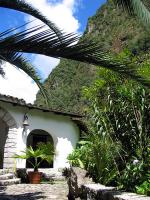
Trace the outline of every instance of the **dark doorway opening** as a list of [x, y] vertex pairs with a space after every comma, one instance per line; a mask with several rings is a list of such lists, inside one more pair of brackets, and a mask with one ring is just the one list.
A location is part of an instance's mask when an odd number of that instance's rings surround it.
[[[51, 136], [45, 131], [41, 130], [37, 129], [39, 130], [33, 130], [29, 135], [27, 139], [27, 147], [32, 146], [33, 149], [35, 150], [37, 147], [38, 143], [45, 143], [49, 142], [53, 144], [53, 140]], [[50, 165], [47, 161], [42, 161], [39, 166], [39, 168], [53, 168], [53, 161]], [[26, 168], [33, 168], [33, 167], [27, 159], [26, 164]], [[34, 160], [33, 159], [29, 159], [29, 161], [34, 162]]]

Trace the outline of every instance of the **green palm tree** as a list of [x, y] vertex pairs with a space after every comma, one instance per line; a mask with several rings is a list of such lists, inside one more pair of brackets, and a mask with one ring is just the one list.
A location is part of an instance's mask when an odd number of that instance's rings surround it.
[[[136, 64], [131, 63], [128, 61], [119, 61], [115, 59], [112, 56], [101, 51], [101, 48], [95, 43], [91, 41], [86, 42], [82, 41], [78, 42], [79, 38], [76, 34], [70, 33], [71, 34], [66, 34], [60, 31], [53, 23], [48, 20], [38, 11], [27, 4], [23, 1], [17, 0], [0, 0], [0, 6], [2, 7], [9, 8], [25, 12], [34, 16], [41, 20], [51, 28], [48, 30], [42, 30], [43, 26], [39, 26], [23, 31], [14, 34], [14, 29], [11, 29], [0, 34], [0, 59], [11, 63], [23, 69], [29, 76], [33, 78], [42, 90], [44, 95], [47, 96], [34, 69], [32, 67], [20, 54], [25, 53], [29, 53], [40, 54], [57, 58], [65, 58], [69, 59], [83, 62], [100, 66], [110, 69], [121, 74], [127, 75], [129, 77], [138, 81], [147, 86], [150, 86], [150, 82], [142, 77], [137, 72]], [[130, 2], [142, 1], [138, 0], [125, 1], [121, 0], [113, 0], [119, 5], [121, 5], [126, 8], [132, 3]], [[132, 9], [138, 4], [134, 4], [127, 9], [135, 12], [136, 11]], [[142, 8], [147, 8], [143, 3]], [[122, 2], [128, 2], [125, 4]], [[37, 34], [37, 30], [39, 31]]]
[[[136, 62], [135, 64], [128, 60], [121, 61], [106, 53], [102, 51], [98, 44], [92, 41], [81, 41], [77, 43], [80, 37], [75, 34], [66, 34], [62, 33], [64, 38], [61, 41], [59, 38], [53, 31], [49, 30], [42, 30], [43, 26], [39, 26], [17, 33], [9, 32], [9, 36], [7, 33], [3, 33], [3, 38], [0, 34], [0, 57], [6, 56], [11, 50], [11, 53], [31, 53], [44, 55], [57, 58], [64, 58], [92, 64], [106, 68], [110, 69], [116, 72], [127, 76], [138, 81], [146, 86], [150, 86], [149, 78], [148, 80], [139, 75], [137, 71]], [[37, 30], [40, 31], [37, 34]]]
[[[35, 67], [30, 64], [23, 56], [19, 55], [15, 52], [8, 51], [0, 55], [0, 75], [4, 76], [5, 74], [5, 73], [2, 66], [4, 60], [12, 64], [21, 69], [35, 81], [42, 93], [45, 98], [47, 106], [48, 104], [48, 95], [42, 83], [41, 84], [41, 80], [35, 69]], [[24, 1], [22, 0], [0, 0], [0, 7], [2, 7], [12, 9], [23, 12], [27, 14], [29, 14], [36, 18], [40, 20], [44, 23], [57, 35], [60, 40], [62, 39], [62, 34], [61, 32], [54, 23], [49, 20], [38, 10], [34, 8]], [[5, 32], [5, 33], [9, 33], [9, 32], [14, 30], [16, 29], [12, 29]], [[0, 37], [4, 36], [3, 35], [1, 32]]]

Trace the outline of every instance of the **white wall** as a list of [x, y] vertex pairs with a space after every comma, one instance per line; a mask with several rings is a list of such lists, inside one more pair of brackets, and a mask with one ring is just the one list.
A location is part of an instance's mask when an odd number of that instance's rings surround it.
[[[33, 109], [23, 108], [25, 107], [13, 106], [12, 104], [0, 102], [0, 106], [6, 109], [7, 107], [7, 111], [10, 112], [10, 113], [17, 123], [17, 152], [15, 153], [18, 153], [26, 148], [27, 138], [29, 134], [32, 130], [39, 129], [41, 129], [49, 133], [52, 137], [54, 142], [54, 146], [56, 151], [56, 155], [54, 161], [54, 168], [59, 168], [68, 167], [69, 165], [67, 161], [67, 157], [69, 153], [71, 153], [73, 149], [74, 149], [79, 138], [79, 130], [75, 123], [73, 123], [69, 117], [61, 115], [57, 115], [52, 113], [45, 112]], [[28, 116], [29, 125], [26, 131], [24, 131], [22, 126], [23, 118], [23, 117], [26, 112]], [[22, 160], [18, 160], [17, 163], [17, 168], [24, 168], [26, 162]]]

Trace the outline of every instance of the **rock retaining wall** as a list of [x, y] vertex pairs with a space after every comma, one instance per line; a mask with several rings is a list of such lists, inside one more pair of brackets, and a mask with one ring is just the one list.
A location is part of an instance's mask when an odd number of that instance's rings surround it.
[[87, 176], [87, 172], [86, 171], [79, 168], [73, 168], [75, 167], [68, 169], [67, 168], [67, 173], [66, 173], [68, 181], [69, 190], [69, 194], [68, 196], [70, 200], [74, 200], [77, 198], [79, 198], [83, 200], [150, 200], [150, 197], [149, 197], [142, 195], [138, 195], [133, 193], [129, 193], [125, 192], [117, 191], [116, 188], [112, 187], [107, 187], [103, 185], [93, 183], [91, 179]]
[[85, 184], [91, 184], [92, 182], [92, 181], [87, 175], [87, 171], [79, 168], [77, 167], [71, 167], [73, 168], [69, 168], [65, 170], [65, 176], [67, 177], [67, 181], [69, 190], [68, 198], [69, 200], [73, 200], [79, 197], [81, 198], [82, 196], [82, 185]]

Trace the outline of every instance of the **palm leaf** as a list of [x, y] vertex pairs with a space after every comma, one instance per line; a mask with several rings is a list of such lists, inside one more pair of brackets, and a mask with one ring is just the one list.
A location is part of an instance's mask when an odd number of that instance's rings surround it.
[[54, 146], [49, 142], [45, 144], [43, 143], [39, 143], [38, 147], [42, 153], [41, 155], [41, 159], [45, 160], [50, 164], [53, 160], [54, 154], [55, 156]]
[[55, 33], [50, 30], [41, 31], [37, 34], [37, 28], [39, 31], [41, 27], [35, 27], [19, 33], [14, 34], [4, 37], [0, 37], [0, 55], [8, 51], [8, 49], [14, 52], [20, 52], [40, 54], [53, 57], [58, 58], [60, 57], [92, 64], [106, 68], [127, 76], [133, 79], [138, 81], [146, 86], [150, 87], [150, 81], [144, 78], [137, 73], [137, 69], [136, 64], [131, 63], [128, 61], [123, 61], [121, 62], [115, 59], [110, 55], [106, 53], [102, 52], [98, 44], [94, 42], [90, 41], [86, 42], [82, 41], [75, 44], [80, 38], [75, 34], [63, 34], [63, 40], [60, 41], [58, 37]]
[[39, 76], [32, 65], [27, 61], [27, 59], [20, 55], [20, 54], [9, 51], [5, 53], [0, 53], [0, 57], [1, 61], [0, 59], [1, 63], [3, 61], [1, 60], [9, 62], [10, 64], [14, 65], [18, 68], [22, 70], [29, 76], [33, 79], [38, 86], [46, 102], [47, 107], [48, 105], [48, 98], [49, 100], [48, 96], [47, 91], [41, 82], [41, 80]]
[[29, 14], [36, 18], [40, 20], [44, 23], [49, 26], [49, 28], [55, 32], [57, 36], [61, 39], [62, 35], [62, 34], [58, 27], [52, 22], [46, 18], [47, 17], [42, 14], [42, 12], [41, 14], [39, 10], [34, 8], [23, 0], [0, 0], [0, 7], [2, 7], [12, 9], [23, 12], [27, 14]]
[[[46, 143], [48, 144], [43, 143], [39, 143], [40, 144], [36, 147], [38, 147], [35, 151], [31, 146], [27, 148], [26, 149], [25, 151], [21, 151], [21, 154], [16, 154], [12, 157], [19, 159], [27, 159], [28, 163], [29, 161], [30, 163], [34, 168], [34, 169], [38, 170], [37, 169], [40, 163], [44, 160], [45, 160], [50, 163], [53, 161], [53, 158], [55, 154], [54, 147], [51, 143]], [[35, 162], [29, 160], [30, 158], [34, 158], [34, 160]], [[39, 160], [38, 162], [38, 158], [41, 158], [40, 162]]]
[[150, 15], [149, 4], [147, 2], [149, 1], [135, 0], [113, 0], [115, 4], [119, 5], [118, 6], [122, 8], [126, 11], [131, 15], [135, 15], [136, 16], [141, 20], [143, 21], [143, 23], [147, 26], [148, 24], [148, 29], [150, 29]]
[[[24, 154], [18, 155], [20, 154], [15, 154], [13, 157], [13, 158], [18, 159], [28, 159], [28, 157]], [[24, 153], [23, 151], [22, 153]]]

